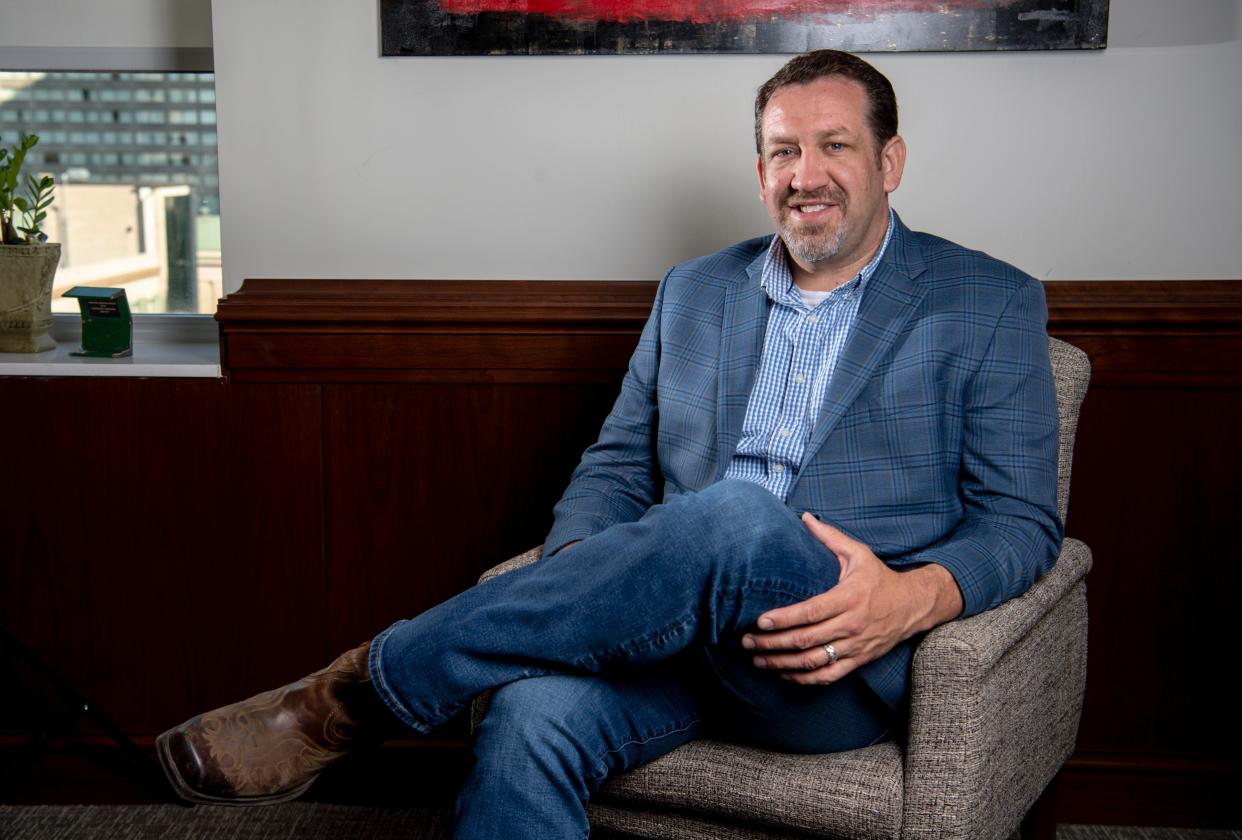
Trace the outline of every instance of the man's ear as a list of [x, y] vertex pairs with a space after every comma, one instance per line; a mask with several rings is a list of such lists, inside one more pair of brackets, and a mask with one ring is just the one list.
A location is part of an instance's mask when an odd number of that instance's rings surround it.
[[760, 153], [757, 157], [757, 172], [760, 189], [760, 201], [766, 204], [765, 196], [766, 182], [762, 156]]
[[895, 191], [900, 185], [906, 159], [906, 146], [903, 140], [898, 134], [887, 141], [880, 155], [880, 166], [884, 176], [884, 190], [886, 194]]

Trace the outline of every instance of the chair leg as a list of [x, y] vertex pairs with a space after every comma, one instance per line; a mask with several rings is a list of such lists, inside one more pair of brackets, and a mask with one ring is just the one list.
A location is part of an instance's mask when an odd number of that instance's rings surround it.
[[1056, 840], [1056, 808], [1058, 791], [1061, 775], [1058, 771], [1028, 812], [1021, 825], [1020, 832], [1021, 840]]

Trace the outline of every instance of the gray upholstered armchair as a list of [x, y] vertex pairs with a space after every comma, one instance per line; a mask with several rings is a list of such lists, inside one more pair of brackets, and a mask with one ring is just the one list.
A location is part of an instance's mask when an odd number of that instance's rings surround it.
[[[905, 746], [889, 742], [845, 753], [822, 755], [782, 754], [710, 740], [694, 741], [643, 767], [610, 780], [590, 804], [592, 825], [612, 833], [653, 838], [952, 838], [982, 840], [1011, 836], [1073, 750], [1086, 680], [1087, 616], [1084, 578], [1091, 565], [1091, 551], [1081, 542], [1069, 539], [1053, 569], [1022, 596], [985, 613], [938, 627], [921, 641], [913, 663], [911, 713]], [[1091, 370], [1085, 352], [1058, 340], [1049, 339], [1061, 424], [1058, 506], [1064, 519], [1068, 500], [1072, 453], [1079, 411]], [[534, 549], [487, 572], [484, 580], [537, 560], [542, 549]]]

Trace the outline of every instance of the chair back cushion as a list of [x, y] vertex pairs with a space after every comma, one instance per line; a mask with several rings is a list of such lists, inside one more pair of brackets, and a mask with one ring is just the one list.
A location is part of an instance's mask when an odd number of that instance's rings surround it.
[[1059, 339], [1049, 338], [1049, 352], [1052, 370], [1054, 376], [1060, 426], [1057, 501], [1059, 515], [1064, 523], [1068, 505], [1073, 452], [1081, 405], [1087, 390], [1091, 369], [1089, 359], [1084, 351]]

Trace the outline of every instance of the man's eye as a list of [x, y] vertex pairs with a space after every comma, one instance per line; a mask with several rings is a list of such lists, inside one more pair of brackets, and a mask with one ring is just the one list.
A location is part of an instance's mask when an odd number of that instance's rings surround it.
[[831, 151], [841, 151], [845, 149], [845, 144], [838, 142], [828, 143], [827, 146]]
[[791, 148], [785, 148], [777, 150], [772, 154], [774, 158], [786, 157], [791, 156], [795, 151]]

